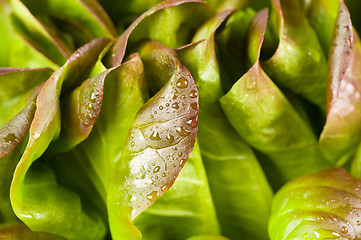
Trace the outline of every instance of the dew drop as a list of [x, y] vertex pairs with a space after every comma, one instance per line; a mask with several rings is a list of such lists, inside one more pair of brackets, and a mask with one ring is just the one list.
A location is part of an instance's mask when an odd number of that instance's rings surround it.
[[168, 134], [167, 133], [166, 138], [169, 143], [172, 143], [174, 141], [174, 137], [172, 135]]
[[158, 132], [157, 131], [153, 131], [153, 132], [150, 137], [151, 140], [160, 140], [161, 139]]
[[152, 192], [146, 196], [146, 197], [149, 201], [154, 202], [158, 199], [158, 192], [156, 191], [154, 191]]
[[178, 165], [174, 164], [171, 166], [175, 167]]
[[163, 110], [163, 106], [159, 106], [159, 110]]
[[131, 142], [131, 147], [134, 147], [135, 145], [135, 143], [133, 142]]
[[182, 151], [181, 153], [180, 151], [178, 154], [179, 157], [182, 157], [183, 155]]
[[191, 103], [190, 105], [192, 109], [197, 110], [198, 110], [198, 106], [197, 102], [193, 102], [195, 103]]
[[177, 99], [178, 96], [175, 94], [173, 94], [172, 98], [173, 100]]
[[188, 80], [182, 76], [178, 79], [176, 86], [177, 84], [177, 87], [182, 88], [186, 88], [188, 85]]
[[153, 166], [155, 166], [155, 163], [150, 164]]
[[182, 159], [180, 162], [179, 166], [182, 167], [185, 165], [186, 161], [186, 159]]
[[190, 132], [190, 131], [184, 128], [185, 127], [180, 127], [179, 129], [178, 127], [176, 131], [182, 136], [188, 136]]
[[344, 233], [348, 233], [348, 228], [346, 226], [342, 226], [341, 230], [343, 234]]
[[166, 177], [166, 173], [163, 172], [162, 175], [162, 177]]
[[157, 114], [157, 111], [154, 111], [154, 114]]
[[154, 118], [154, 114], [153, 116], [151, 113], [150, 118]]
[[198, 94], [196, 90], [192, 90], [190, 93], [190, 97], [192, 98], [196, 98], [198, 95]]
[[304, 233], [303, 236], [304, 239], [308, 239], [309, 238], [309, 234], [308, 233]]
[[178, 102], [176, 102], [172, 104], [172, 107], [175, 109], [179, 109], [179, 105]]
[[9, 135], [8, 133], [4, 139], [6, 142], [14, 142], [16, 138], [15, 134], [13, 133], [9, 133]]
[[361, 225], [361, 221], [359, 220], [357, 220], [357, 225], [360, 226]]
[[167, 184], [161, 187], [162, 192], [164, 192], [168, 190], [171, 186], [171, 184]]
[[158, 179], [158, 176], [156, 174], [155, 179]]
[[78, 52], [76, 52], [75, 55], [78, 59], [80, 57], [80, 53]]
[[197, 116], [192, 117], [194, 118], [189, 119], [186, 123], [193, 128], [197, 127], [198, 125]]
[[146, 172], [144, 172], [141, 177], [141, 179], [145, 179], [146, 177]]
[[166, 103], [166, 107], [169, 107], [171, 105], [168, 103]]
[[158, 166], [157, 166], [153, 169], [153, 173], [156, 173], [160, 171], [160, 167]]

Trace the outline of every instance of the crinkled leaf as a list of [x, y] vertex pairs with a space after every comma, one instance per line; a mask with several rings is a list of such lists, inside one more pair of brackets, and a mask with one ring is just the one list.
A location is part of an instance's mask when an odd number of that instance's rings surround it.
[[215, 37], [219, 50], [218, 54], [220, 71], [223, 88], [225, 91], [229, 91], [232, 86], [249, 68], [247, 61], [247, 53], [245, 47], [247, 39], [247, 34], [250, 23], [256, 12], [252, 9], [248, 8], [247, 10], [234, 12], [227, 21], [225, 26], [223, 30], [218, 34]]
[[[64, 22], [68, 24], [74, 28], [78, 28], [78, 30], [84, 30], [86, 31], [76, 33], [78, 34], [71, 37], [77, 42], [78, 41], [77, 37], [88, 39], [89, 41], [97, 37], [113, 37], [117, 35], [117, 32], [111, 20], [98, 2], [94, 0], [90, 0], [74, 1], [70, 0], [60, 1], [56, 0], [48, 1], [44, 1], [20, 0], [37, 19], [45, 25], [53, 24], [57, 25], [58, 29], [57, 31], [67, 31], [69, 28], [63, 26]], [[71, 30], [71, 34], [75, 32]]]
[[[131, 221], [156, 201], [174, 182], [193, 148], [197, 132], [198, 100], [196, 86], [190, 72], [174, 57], [169, 62], [164, 60], [164, 64], [173, 63], [171, 71], [167, 72], [169, 80], [163, 88], [158, 92], [139, 110], [129, 131], [121, 157], [116, 167], [115, 180], [108, 202], [111, 232], [114, 239], [140, 239], [140, 234], [133, 225]], [[166, 75], [161, 71], [165, 68], [156, 64], [146, 66], [146, 61], [144, 61], [145, 69], [155, 67], [159, 68], [159, 75]]]
[[99, 239], [103, 237], [105, 233], [105, 229], [104, 224], [95, 211], [90, 209], [82, 209], [81, 200], [77, 194], [57, 184], [55, 173], [40, 160], [36, 161], [44, 152], [52, 140], [56, 139], [60, 130], [60, 105], [59, 100], [62, 87], [66, 90], [86, 78], [96, 61], [101, 51], [109, 40], [104, 38], [100, 38], [93, 41], [78, 50], [72, 55], [64, 66], [55, 72], [46, 82], [39, 94], [37, 98], [37, 107], [34, 118], [30, 128], [30, 138], [24, 153], [15, 170], [10, 193], [12, 206], [17, 216], [28, 226], [33, 230], [38, 231], [46, 231], [72, 239]]
[[324, 52], [325, 56], [328, 56], [329, 51], [335, 24], [337, 16], [337, 12], [339, 4], [339, 0], [315, 0], [309, 1], [303, 0], [305, 6], [304, 6], [307, 17], [312, 27], [314, 28]]
[[30, 11], [26, 8], [20, 0], [11, 0], [11, 4], [13, 11], [11, 18], [12, 24], [15, 30], [24, 40], [59, 66], [64, 64], [67, 58], [71, 55], [72, 51], [66, 44], [65, 42], [53, 33], [52, 33], [50, 28], [48, 28], [33, 16]]
[[250, 147], [238, 135], [228, 121], [222, 110], [218, 100], [223, 94], [216, 56], [214, 38], [215, 31], [231, 12], [227, 11], [219, 14], [207, 22], [197, 33], [193, 40], [204, 39], [177, 50], [179, 59], [189, 68], [196, 81], [199, 95], [199, 122], [200, 120], [198, 138], [217, 213], [223, 235], [233, 239], [267, 239], [267, 221], [270, 211], [270, 203], [272, 196], [272, 191], [257, 160]]
[[[111, 66], [116, 66], [121, 63], [126, 53], [126, 49], [132, 48], [128, 42], [133, 43], [145, 39], [150, 39], [158, 41], [171, 48], [174, 48], [182, 46], [188, 43], [195, 29], [201, 25], [207, 18], [213, 14], [212, 10], [201, 0], [176, 0], [174, 1], [165, 1], [145, 12], [135, 20], [121, 36], [117, 40], [112, 51], [110, 63]], [[187, 20], [192, 17], [192, 21]]]
[[275, 240], [284, 239], [359, 239], [361, 236], [361, 191], [361, 181], [353, 177], [349, 173], [342, 169], [335, 168], [322, 171], [316, 174], [308, 175], [303, 176], [287, 184], [279, 191], [274, 199], [272, 209], [272, 213], [269, 225], [270, 238]]
[[321, 110], [325, 111], [326, 107], [327, 77], [327, 62], [320, 45], [316, 34], [310, 25], [307, 19], [304, 15], [300, 6], [299, 1], [295, 0], [273, 0], [272, 3], [277, 19], [279, 35], [279, 45], [273, 56], [268, 60], [262, 63], [266, 73], [279, 85], [301, 95], [311, 102], [317, 105]]
[[0, 128], [13, 116], [10, 115], [14, 107], [27, 92], [38, 84], [46, 80], [50, 77], [51, 73], [50, 69], [29, 69], [7, 68], [0, 68], [0, 110], [1, 114], [0, 121]]
[[207, 234], [220, 234], [219, 226], [217, 221], [205, 171], [197, 142], [188, 160], [171, 189], [170, 189], [155, 203], [135, 219], [134, 223], [142, 233], [144, 239], [165, 240], [169, 239], [178, 240], [183, 240], [191, 236]]
[[360, 40], [356, 32], [353, 31], [349, 13], [345, 4], [340, 3], [336, 25], [331, 45], [329, 60], [328, 93], [328, 111], [326, 123], [320, 138], [320, 146], [328, 160], [333, 163], [339, 162], [341, 164], [349, 158], [354, 152], [356, 147], [360, 140], [361, 132], [361, 116], [359, 107], [361, 103], [361, 73], [360, 69], [361, 57], [361, 47]]
[[13, 240], [34, 240], [32, 239], [41, 240], [66, 240], [66, 239], [52, 234], [41, 232], [34, 232], [29, 229], [26, 225], [22, 224], [14, 224], [10, 225], [4, 225], [0, 226], [0, 239]]
[[[220, 99], [223, 110], [234, 128], [250, 145], [269, 156], [275, 166], [275, 169], [267, 169], [267, 172], [278, 171], [276, 180], [278, 184], [306, 173], [311, 173], [324, 168], [327, 166], [316, 148], [316, 139], [311, 129], [300, 116], [282, 93], [263, 70], [257, 59], [252, 68], [242, 77], [238, 80], [227, 94]], [[259, 56], [267, 20], [267, 14], [263, 11], [258, 14], [254, 19], [250, 28], [249, 41], [249, 55], [254, 56]]]

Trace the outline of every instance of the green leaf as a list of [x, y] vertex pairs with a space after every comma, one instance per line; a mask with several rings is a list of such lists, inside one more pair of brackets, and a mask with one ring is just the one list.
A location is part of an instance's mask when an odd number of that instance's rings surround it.
[[33, 230], [38, 231], [45, 231], [72, 239], [101, 239], [105, 233], [104, 223], [94, 210], [90, 209], [83, 209], [79, 196], [75, 193], [57, 184], [55, 175], [52, 169], [48, 168], [39, 157], [44, 153], [50, 142], [58, 137], [60, 130], [60, 105], [59, 100], [62, 89], [66, 91], [86, 78], [98, 58], [98, 56], [109, 40], [104, 38], [100, 38], [93, 41], [78, 50], [70, 57], [65, 65], [54, 73], [46, 82], [39, 94], [37, 98], [37, 107], [34, 118], [30, 127], [30, 137], [26, 148], [15, 170], [10, 192], [11, 202], [15, 213], [18, 217], [22, 221]]
[[[90, 38], [85, 37], [89, 41], [98, 37], [116, 37], [117, 32], [111, 20], [98, 2], [94, 0], [73, 1], [71, 0], [60, 1], [56, 0], [49, 1], [43, 0], [34, 1], [28, 0], [20, 0], [37, 19], [45, 25], [53, 24], [58, 25], [57, 29], [59, 36], [62, 30], [69, 30], [63, 27], [63, 23], [69, 24], [76, 29], [77, 28], [82, 30], [84, 29], [88, 34]], [[83, 34], [78, 32], [78, 36]], [[73, 31], [69, 33], [75, 33]]]
[[[0, 127], [1, 127], [18, 112], [15, 112], [15, 114], [11, 114], [15, 106], [29, 91], [37, 85], [46, 80], [50, 77], [51, 73], [50, 69], [29, 69], [7, 68], [0, 68], [0, 110], [1, 114], [0, 121]], [[19, 109], [21, 109], [26, 106], [23, 106]]]
[[11, 21], [13, 26], [15, 30], [22, 38], [36, 49], [43, 54], [53, 62], [60, 66], [64, 64], [67, 58], [71, 55], [72, 51], [66, 44], [65, 42], [53, 33], [52, 33], [50, 28], [39, 22], [23, 4], [20, 0], [11, 0], [11, 4], [13, 12], [11, 15]]
[[[271, 80], [263, 70], [257, 58], [252, 68], [236, 82], [229, 92], [224, 96], [220, 100], [223, 110], [234, 128], [250, 145], [270, 157], [274, 165], [275, 169], [267, 169], [267, 172], [278, 172], [277, 177], [273, 180], [275, 184], [281, 184], [288, 180], [306, 173], [311, 173], [327, 167], [327, 165], [316, 147], [316, 138], [311, 129], [299, 115], [283, 94]], [[260, 12], [254, 19], [251, 25], [248, 44], [249, 56], [259, 56], [262, 44], [267, 21], [267, 16], [264, 12]]]
[[246, 10], [234, 12], [225, 23], [226, 24], [223, 30], [216, 35], [215, 38], [219, 50], [217, 53], [219, 60], [219, 64], [222, 83], [224, 91], [228, 91], [232, 86], [243, 74], [247, 72], [249, 68], [247, 58], [246, 46], [247, 36], [249, 26], [252, 19], [256, 13], [253, 9], [247, 8]]
[[288, 239], [356, 239], [361, 237], [361, 221], [360, 216], [361, 212], [360, 208], [361, 202], [361, 181], [353, 177], [343, 169], [337, 168], [322, 171], [316, 174], [306, 175], [299, 178], [286, 184], [276, 195], [273, 202], [271, 218], [269, 224], [269, 232], [271, 240]]
[[360, 108], [361, 100], [360, 96], [361, 92], [360, 76], [361, 47], [360, 40], [356, 32], [352, 29], [352, 25], [349, 13], [345, 4], [340, 3], [336, 25], [331, 45], [329, 61], [328, 92], [328, 110], [326, 123], [320, 137], [320, 147], [327, 159], [334, 164], [342, 164], [350, 158], [354, 153], [360, 141], [361, 131], [361, 123]]
[[34, 240], [32, 239], [40, 240], [67, 240], [64, 238], [51, 234], [40, 232], [34, 232], [29, 229], [26, 225], [22, 224], [13, 224], [11, 225], [7, 224], [9, 225], [4, 225], [0, 226], [0, 238], [10, 240]]
[[217, 29], [231, 12], [229, 11], [219, 13], [201, 27], [192, 41], [198, 41], [177, 50], [178, 57], [190, 70], [195, 79], [199, 95], [199, 128], [198, 139], [212, 194], [223, 235], [233, 239], [267, 239], [267, 221], [270, 211], [270, 202], [272, 198], [272, 191], [258, 162], [252, 150], [244, 140], [240, 138], [226, 118], [218, 101], [223, 95], [215, 49], [214, 36]]
[[[160, 42], [170, 48], [174, 48], [182, 46], [188, 43], [196, 28], [200, 26], [203, 22], [213, 14], [213, 12], [203, 1], [197, 0], [178, 0], [174, 1], [165, 1], [152, 8], [145, 12], [134, 21], [121, 36], [118, 37], [111, 52], [111, 57], [109, 65], [116, 66], [120, 64], [125, 56], [126, 50], [128, 47], [128, 50], [134, 48], [130, 45], [145, 39], [151, 39]], [[192, 21], [186, 21], [192, 17]]]
[[210, 235], [199, 235], [201, 236], [196, 236], [186, 239], [189, 240], [227, 240], [229, 239], [222, 236]]
[[324, 52], [325, 56], [329, 55], [330, 46], [331, 42], [338, 11], [339, 4], [339, 0], [320, 0], [306, 1], [304, 0], [305, 4], [305, 11], [311, 25], [314, 28]]
[[169, 75], [169, 79], [163, 88], [158, 92], [139, 110], [129, 131], [121, 157], [115, 168], [116, 172], [108, 200], [108, 211], [113, 239], [140, 239], [140, 234], [134, 226], [131, 221], [160, 198], [174, 182], [193, 148], [197, 131], [198, 100], [196, 86], [190, 72], [174, 57], [168, 61], [164, 61], [163, 64], [174, 63], [169, 66], [172, 70], [164, 73], [165, 67], [157, 65], [157, 61], [148, 66], [144, 63], [145, 68], [156, 68], [159, 76]]
[[320, 45], [316, 34], [310, 25], [303, 13], [298, 0], [272, 0], [274, 12], [276, 15], [279, 34], [279, 45], [273, 56], [268, 60], [262, 63], [266, 73], [280, 86], [289, 89], [293, 92], [302, 96], [311, 102], [317, 105], [321, 110], [326, 111], [327, 73], [327, 62]]
[[142, 233], [144, 240], [158, 240], [175, 239], [183, 240], [193, 235], [214, 234], [220, 234], [220, 229], [217, 220], [205, 170], [203, 164], [197, 142], [187, 162], [178, 177], [173, 186], [155, 203], [135, 219], [134, 223]]

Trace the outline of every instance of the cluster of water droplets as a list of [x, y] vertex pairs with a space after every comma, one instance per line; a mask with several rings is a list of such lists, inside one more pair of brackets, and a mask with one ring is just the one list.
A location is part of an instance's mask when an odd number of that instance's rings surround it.
[[79, 101], [80, 113], [81, 120], [83, 125], [87, 126], [93, 124], [100, 112], [103, 98], [103, 87], [104, 79], [106, 72], [104, 72], [97, 77], [90, 79], [83, 83], [80, 90], [80, 97]]
[[144, 105], [138, 113], [126, 143], [126, 147], [132, 155], [132, 159], [129, 165], [130, 169], [130, 175], [127, 180], [131, 185], [128, 192], [129, 196], [129, 200], [133, 218], [142, 212], [159, 198], [174, 182], [193, 148], [197, 132], [198, 122], [198, 95], [195, 83], [188, 70], [180, 65], [179, 69], [169, 82], [149, 101]]

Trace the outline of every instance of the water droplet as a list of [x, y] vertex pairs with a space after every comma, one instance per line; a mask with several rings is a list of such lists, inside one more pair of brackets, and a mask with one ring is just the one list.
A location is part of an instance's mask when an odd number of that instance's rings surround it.
[[178, 165], [174, 164], [171, 166], [175, 167]]
[[198, 94], [196, 90], [192, 90], [190, 93], [190, 97], [192, 98], [196, 98], [198, 95]]
[[159, 195], [158, 197], [158, 192], [157, 191], [153, 191], [153, 192], [147, 195], [146, 198], [152, 202], [154, 202], [158, 199]]
[[182, 167], [185, 165], [186, 161], [186, 159], [182, 159], [180, 162], [179, 166]]
[[359, 220], [357, 220], [357, 225], [360, 226], [361, 225], [361, 221]]
[[9, 135], [8, 133], [4, 139], [6, 142], [14, 142], [16, 139], [16, 137], [14, 133], [9, 133]]
[[95, 100], [97, 96], [95, 92], [92, 92], [91, 97], [92, 100]]
[[176, 131], [182, 136], [188, 136], [190, 132], [190, 131], [184, 128], [185, 127], [180, 127], [179, 129], [178, 127]]
[[174, 141], [174, 137], [172, 135], [168, 134], [167, 133], [166, 138], [169, 143], [172, 143]]
[[158, 179], [158, 176], [156, 174], [155, 179]]
[[172, 107], [175, 109], [179, 109], [179, 105], [178, 102], [176, 102], [172, 104]]
[[150, 118], [154, 118], [154, 114], [153, 116], [151, 113]]
[[135, 145], [135, 143], [133, 142], [131, 142], [131, 147], [134, 147]]
[[190, 104], [191, 108], [197, 111], [198, 109], [198, 104], [199, 103], [195, 102]]
[[348, 228], [346, 226], [342, 226], [341, 230], [343, 234], [344, 233], [348, 233]]
[[166, 107], [169, 107], [171, 105], [168, 103], [166, 103]]
[[158, 132], [154, 131], [153, 132], [150, 137], [151, 140], [160, 140], [161, 139]]
[[78, 59], [80, 57], [80, 53], [79, 52], [75, 52], [75, 55]]
[[157, 114], [157, 111], [154, 111], [154, 114]]
[[153, 166], [155, 166], [155, 163], [150, 164]]
[[167, 184], [161, 187], [161, 190], [164, 192], [168, 190], [171, 186], [170, 182], [169, 184]]
[[146, 172], [144, 172], [141, 177], [141, 179], [145, 179], [146, 177]]
[[159, 106], [159, 110], [163, 110], [163, 106]]
[[186, 99], [186, 96], [184, 95], [182, 95], [182, 99]]
[[162, 175], [162, 177], [166, 177], [166, 173], [163, 172]]
[[178, 79], [176, 86], [177, 84], [177, 87], [182, 88], [186, 88], [188, 85], [188, 80], [182, 76]]
[[175, 94], [173, 94], [172, 98], [173, 100], [177, 99], [178, 96]]
[[160, 167], [158, 166], [157, 166], [153, 169], [153, 173], [156, 173], [160, 171]]
[[309, 238], [309, 234], [308, 233], [304, 233], [303, 236], [304, 239], [308, 239]]
[[186, 122], [187, 124], [193, 128], [197, 127], [198, 125], [198, 121], [197, 116], [195, 116], [193, 117]]
[[179, 157], [183, 156], [183, 154], [184, 153], [180, 152], [178, 154]]

